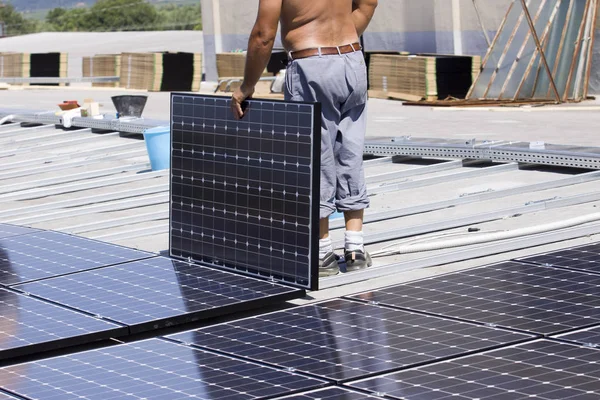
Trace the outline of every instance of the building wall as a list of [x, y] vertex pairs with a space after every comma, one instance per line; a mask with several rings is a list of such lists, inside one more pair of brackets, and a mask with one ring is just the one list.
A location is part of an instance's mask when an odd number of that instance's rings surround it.
[[[472, 0], [458, 0], [458, 16], [453, 11], [454, 0], [379, 0], [379, 5], [373, 20], [364, 36], [365, 47], [367, 51], [406, 51], [414, 53], [426, 53], [455, 54], [455, 39], [459, 39], [462, 43], [463, 54], [485, 56], [488, 46]], [[239, 49], [246, 49], [248, 37], [256, 16], [259, 0], [202, 0], [203, 14], [206, 75], [208, 80], [216, 80], [215, 41], [213, 18], [213, 5], [220, 4], [220, 16], [222, 40], [222, 51], [231, 51]], [[513, 0], [477, 0], [482, 22], [492, 40]], [[596, 41], [595, 61], [597, 66], [592, 73], [591, 90], [600, 93], [600, 41]], [[460, 24], [456, 33], [454, 23], [457, 17]], [[282, 46], [279, 41], [276, 46]]]

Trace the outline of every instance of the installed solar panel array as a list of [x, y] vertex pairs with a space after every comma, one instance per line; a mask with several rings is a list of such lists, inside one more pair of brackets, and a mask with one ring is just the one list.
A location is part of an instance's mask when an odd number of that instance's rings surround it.
[[172, 141], [170, 250], [173, 257], [205, 263], [273, 279], [313, 290], [318, 287], [318, 236], [312, 230], [318, 226], [320, 138], [320, 116], [319, 105], [260, 100], [250, 101], [248, 115], [240, 121], [234, 119], [229, 100], [222, 97], [174, 94], [172, 98]]

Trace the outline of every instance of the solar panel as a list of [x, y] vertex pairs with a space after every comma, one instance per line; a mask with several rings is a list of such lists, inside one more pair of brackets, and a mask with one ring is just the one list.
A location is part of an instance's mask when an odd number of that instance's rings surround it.
[[205, 263], [279, 281], [314, 290], [318, 289], [318, 236], [313, 230], [318, 229], [319, 209], [320, 127], [320, 104], [313, 104], [260, 100], [248, 101], [249, 113], [242, 121], [234, 120], [229, 98], [194, 95], [173, 94], [171, 118], [172, 132], [170, 253], [172, 257]]
[[600, 348], [600, 327], [596, 326], [597, 327], [588, 328], [569, 333], [563, 334], [554, 337], [556, 338], [591, 347], [595, 347]]
[[276, 398], [275, 400], [352, 400], [375, 399], [382, 399], [380, 398], [350, 390], [346, 388], [338, 387], [332, 387], [303, 393]]
[[410, 370], [390, 374], [353, 383], [350, 386], [384, 394], [388, 398], [408, 400], [465, 400], [469, 399], [490, 400], [512, 399], [565, 400], [597, 400], [600, 396], [600, 351], [546, 340], [537, 341], [438, 363]]
[[129, 332], [127, 328], [110, 323], [51, 304], [0, 288], [0, 360], [32, 354], [38, 352], [52, 350], [125, 335]]
[[30, 228], [13, 225], [5, 224], [0, 224], [0, 239], [6, 238], [8, 237], [22, 235], [35, 232], [39, 232], [39, 230], [37, 229]]
[[600, 242], [593, 244], [580, 246], [562, 250], [545, 253], [519, 259], [521, 261], [556, 267], [560, 267], [574, 270], [578, 270], [600, 274]]
[[0, 241], [0, 284], [11, 285], [86, 270], [155, 256], [153, 254], [110, 244], [56, 232], [46, 231], [25, 235], [6, 238]]
[[373, 301], [394, 307], [419, 311], [481, 323], [494, 325], [517, 330], [546, 335], [555, 334], [600, 323], [600, 276], [579, 272], [515, 262], [504, 262], [483, 267], [416, 281], [349, 297], [365, 301]]
[[304, 296], [304, 290], [203, 266], [195, 265], [161, 257], [143, 260], [15, 286], [15, 288], [47, 300], [130, 326], [131, 334], [181, 323], [215, 317], [252, 308], [264, 306]]
[[530, 335], [480, 326], [446, 319], [344, 300], [336, 300], [325, 303], [301, 307], [212, 326], [171, 336], [169, 338], [204, 348], [284, 368], [290, 368], [315, 376], [340, 382], [346, 380], [406, 367], [462, 354], [529, 339]]
[[0, 400], [15, 400], [16, 398], [8, 394], [4, 393], [0, 390]]
[[125, 399], [176, 399], [239, 400], [264, 398], [313, 389], [324, 386], [322, 381], [206, 352], [158, 339], [151, 339], [145, 341], [74, 354], [0, 369], [0, 379], [3, 389], [31, 399], [92, 400]]

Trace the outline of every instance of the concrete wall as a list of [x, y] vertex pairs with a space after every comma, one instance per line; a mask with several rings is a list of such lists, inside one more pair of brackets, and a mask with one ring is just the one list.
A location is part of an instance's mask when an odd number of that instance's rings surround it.
[[[463, 54], [484, 56], [488, 46], [473, 4], [473, 0], [379, 0], [379, 6], [372, 22], [364, 36], [365, 47], [367, 51], [407, 51], [415, 53], [429, 53], [454, 54], [457, 47], [457, 40], [460, 40]], [[213, 5], [220, 4], [219, 10], [222, 45], [221, 50], [226, 52], [247, 47], [248, 36], [256, 17], [259, 0], [202, 0], [203, 13], [205, 60], [207, 79], [212, 80], [216, 79], [214, 10]], [[477, 0], [483, 24], [492, 40], [513, 0]], [[596, 42], [595, 65], [590, 86], [590, 92], [600, 93], [600, 40]], [[453, 4], [459, 4], [458, 8], [453, 13]]]

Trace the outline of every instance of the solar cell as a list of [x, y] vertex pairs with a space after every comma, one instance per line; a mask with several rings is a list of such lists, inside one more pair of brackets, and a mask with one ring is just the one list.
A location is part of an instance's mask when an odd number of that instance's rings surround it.
[[143, 260], [15, 286], [15, 288], [39, 297], [129, 326], [132, 333], [218, 316], [284, 301], [304, 295], [304, 290], [290, 287], [204, 266], [195, 265], [161, 257]]
[[16, 400], [16, 398], [12, 396], [8, 395], [10, 394], [5, 393], [0, 390], [0, 400]]
[[145, 341], [74, 354], [0, 369], [0, 379], [3, 389], [31, 399], [92, 400], [157, 399], [176, 400], [180, 399], [239, 400], [265, 398], [322, 387], [324, 383], [318, 380], [206, 352], [158, 339], [151, 339]]
[[7, 224], [0, 224], [0, 239], [6, 238], [8, 237], [21, 235], [35, 232], [39, 232], [39, 230], [31, 228]]
[[588, 328], [560, 335], [555, 336], [556, 338], [584, 345], [591, 347], [595, 347], [600, 348], [600, 327], [596, 326], [597, 327]]
[[51, 304], [0, 288], [0, 360], [32, 354], [37, 352], [53, 350], [64, 347], [82, 344], [94, 341], [118, 337], [128, 334], [127, 328], [110, 323]]
[[284, 368], [290, 368], [322, 378], [341, 381], [420, 364], [532, 338], [528, 335], [419, 314], [344, 300], [335, 300], [329, 302], [301, 307], [212, 326], [171, 336], [173, 340]]
[[11, 285], [100, 267], [107, 266], [154, 256], [153, 254], [84, 238], [69, 235], [57, 232], [46, 231], [7, 238], [0, 240], [0, 284]]
[[275, 400], [352, 400], [375, 399], [381, 399], [381, 398], [350, 390], [346, 388], [338, 387], [332, 387], [303, 393], [276, 398]]
[[318, 235], [312, 231], [318, 229], [319, 207], [320, 130], [320, 104], [314, 104], [261, 100], [248, 101], [249, 113], [240, 121], [233, 119], [229, 98], [194, 95], [173, 94], [171, 118], [172, 133], [170, 253], [172, 257], [206, 263], [284, 282], [313, 290], [318, 289]]
[[478, 268], [430, 278], [351, 296], [349, 298], [367, 301], [375, 301], [381, 304], [476, 322], [545, 335], [555, 334], [600, 323], [600, 276], [586, 273], [559, 269], [516, 262], [504, 262]]
[[350, 384], [350, 386], [384, 394], [388, 398], [411, 400], [474, 400], [534, 399], [545, 400], [595, 400], [600, 398], [600, 351], [546, 340], [538, 341], [504, 348], [480, 354], [463, 357], [422, 367], [372, 378]]
[[600, 274], [600, 243], [586, 245], [545, 253], [519, 259], [519, 261], [534, 263], [542, 265], [565, 268], [574, 270], [578, 270]]

